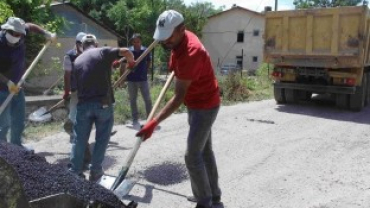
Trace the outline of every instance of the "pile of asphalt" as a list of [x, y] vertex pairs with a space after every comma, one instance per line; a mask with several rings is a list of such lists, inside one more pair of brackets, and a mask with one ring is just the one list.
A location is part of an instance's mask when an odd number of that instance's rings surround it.
[[3, 142], [0, 142], [0, 157], [13, 167], [18, 174], [20, 181], [23, 185], [24, 191], [29, 201], [56, 194], [65, 193], [69, 194], [87, 203], [92, 202], [98, 202], [108, 208], [125, 208], [128, 207], [116, 197], [112, 192], [97, 184], [86, 180], [68, 171], [67, 167], [65, 165], [51, 164], [48, 163], [45, 158], [27, 150], [22, 147]]

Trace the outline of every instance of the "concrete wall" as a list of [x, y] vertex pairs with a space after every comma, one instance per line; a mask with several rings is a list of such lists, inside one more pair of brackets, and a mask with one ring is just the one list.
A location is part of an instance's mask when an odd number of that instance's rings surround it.
[[53, 12], [60, 17], [64, 17], [69, 24], [58, 34], [58, 44], [51, 45], [44, 54], [39, 65], [34, 70], [27, 80], [27, 83], [35, 87], [46, 88], [50, 86], [61, 76], [63, 76], [63, 58], [66, 52], [74, 47], [75, 43], [75, 38], [78, 32], [93, 33], [97, 38], [100, 46], [107, 46], [118, 47], [118, 40], [117, 36], [110, 32], [70, 6], [68, 5], [59, 5], [51, 7]]
[[[237, 63], [237, 56], [243, 56], [243, 69], [248, 70], [256, 70], [262, 62], [263, 58], [263, 40], [262, 36], [264, 31], [264, 16], [260, 14], [243, 9], [238, 8], [234, 8], [216, 15], [209, 18], [203, 29], [202, 41], [205, 47], [209, 51], [214, 68], [217, 69], [223, 64], [230, 63]], [[237, 40], [238, 32], [244, 32], [244, 42], [240, 43]], [[259, 30], [259, 35], [254, 37], [253, 33], [255, 30]], [[257, 57], [257, 61], [253, 61], [253, 57]]]

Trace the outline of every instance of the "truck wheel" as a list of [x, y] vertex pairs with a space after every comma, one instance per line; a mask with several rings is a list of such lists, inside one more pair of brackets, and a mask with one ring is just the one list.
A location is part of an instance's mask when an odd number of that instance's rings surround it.
[[285, 89], [286, 102], [289, 103], [297, 103], [298, 101], [299, 96], [297, 95], [299, 94], [298, 91], [299, 90], [289, 89]]
[[356, 87], [356, 91], [355, 94], [350, 95], [350, 109], [354, 111], [361, 111], [364, 106], [365, 106], [365, 102], [367, 93], [366, 91], [367, 85], [367, 76], [364, 75], [362, 81], [362, 85], [358, 87]]
[[349, 95], [345, 94], [336, 94], [335, 98], [336, 100], [336, 106], [339, 108], [343, 109], [347, 109], [349, 105]]
[[370, 83], [369, 85], [370, 77], [370, 72], [368, 72], [367, 74], [366, 72], [367, 81], [366, 94], [365, 103], [365, 107], [369, 105], [368, 104], [370, 103]]
[[274, 97], [275, 99], [278, 104], [282, 104], [286, 103], [285, 92], [284, 88], [278, 88], [274, 87]]

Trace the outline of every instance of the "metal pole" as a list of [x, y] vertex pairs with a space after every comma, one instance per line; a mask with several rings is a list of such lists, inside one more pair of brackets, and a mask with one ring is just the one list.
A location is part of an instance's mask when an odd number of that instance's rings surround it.
[[278, 4], [278, 0], [275, 0], [275, 11], [277, 11]]
[[241, 78], [243, 74], [243, 56], [244, 52], [243, 54], [243, 48], [242, 50], [241, 53], [242, 51], [241, 58], [242, 56], [241, 61]]
[[[154, 50], [155, 52], [154, 48], [152, 51], [152, 55], [151, 64], [152, 65], [151, 68], [152, 68], [151, 71], [152, 69], [151, 78], [152, 83], [153, 85], [154, 77], [154, 57], [155, 59], [154, 54]], [[152, 18], [154, 21], [154, 0], [151, 1], [152, 5]], [[154, 30], [153, 33], [151, 34], [154, 34]], [[155, 25], [154, 23], [153, 25]]]

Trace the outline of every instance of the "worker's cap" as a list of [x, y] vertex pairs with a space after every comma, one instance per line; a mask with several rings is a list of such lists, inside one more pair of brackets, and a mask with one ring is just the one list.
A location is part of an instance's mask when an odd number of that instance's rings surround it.
[[25, 24], [24, 20], [20, 18], [16, 17], [9, 17], [7, 20], [7, 22], [5, 24], [1, 25], [1, 29], [6, 30], [11, 30], [15, 32], [21, 33], [25, 35], [26, 35]]
[[92, 43], [97, 43], [97, 39], [96, 39], [95, 35], [91, 34], [87, 34], [84, 36], [83, 37], [81, 41], [83, 43], [91, 42]]
[[83, 32], [79, 32], [76, 37], [76, 41], [83, 43], [82, 42], [82, 41], [83, 37], [87, 34]]
[[156, 29], [153, 38], [158, 41], [162, 41], [168, 39], [172, 34], [175, 28], [182, 23], [183, 23], [184, 19], [182, 15], [178, 12], [174, 10], [167, 10], [162, 13], [158, 18], [156, 24]]
[[140, 39], [141, 41], [141, 34], [139, 33], [134, 33], [130, 40], [131, 41], [136, 38]]

